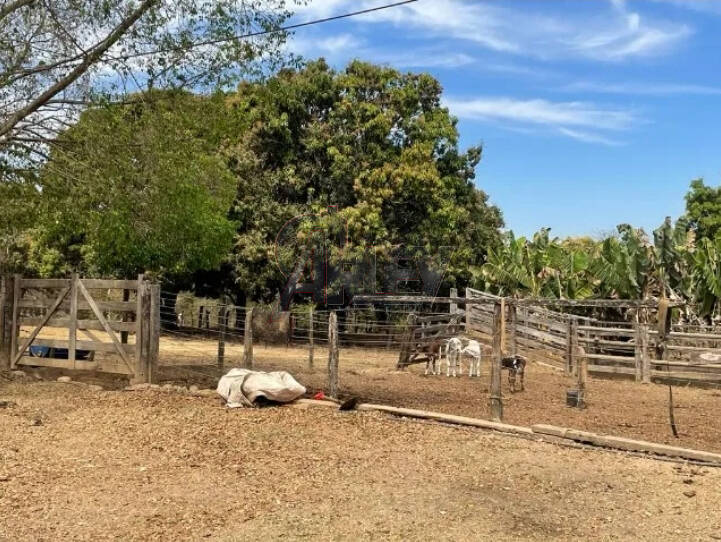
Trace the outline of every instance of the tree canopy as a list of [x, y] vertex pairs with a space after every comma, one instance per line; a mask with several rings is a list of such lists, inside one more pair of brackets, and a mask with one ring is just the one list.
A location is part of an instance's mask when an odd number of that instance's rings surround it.
[[225, 131], [225, 104], [222, 96], [203, 98], [180, 92], [166, 92], [162, 99], [145, 100], [141, 97], [126, 105], [93, 109], [84, 113], [79, 122], [61, 136], [37, 180], [41, 194], [31, 256], [34, 268], [42, 276], [61, 275], [73, 270], [101, 276], [131, 277], [142, 271], [174, 276], [217, 267], [231, 248], [236, 225], [227, 217], [235, 192], [235, 180], [217, 149]]
[[[406, 73], [355, 60], [342, 71], [334, 71], [322, 59], [297, 70], [285, 70], [266, 82], [242, 85], [229, 100], [231, 107], [247, 121], [248, 129], [228, 154], [230, 164], [238, 179], [238, 193], [232, 214], [239, 224], [233, 265], [240, 286], [258, 297], [272, 295], [284, 280], [274, 263], [276, 236], [286, 222], [302, 214], [319, 217], [329, 207], [338, 209], [335, 222], [347, 230], [348, 242], [344, 248], [344, 258], [360, 257], [370, 248], [382, 258], [389, 257], [397, 245], [434, 255], [443, 247], [453, 247], [447, 280], [451, 283], [470, 279], [469, 265], [482, 263], [487, 249], [498, 242], [498, 229], [502, 224], [500, 211], [488, 203], [486, 194], [474, 186], [475, 168], [481, 157], [481, 147], [459, 151], [456, 121], [441, 104], [442, 87], [431, 75]], [[306, 231], [322, 226], [307, 219]]]

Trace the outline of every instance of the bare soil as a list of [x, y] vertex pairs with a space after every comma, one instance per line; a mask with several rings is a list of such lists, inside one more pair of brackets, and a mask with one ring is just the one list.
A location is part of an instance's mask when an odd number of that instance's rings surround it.
[[[673, 388], [676, 421], [680, 436], [674, 439], [669, 426], [668, 407], [668, 386], [658, 384], [641, 384], [630, 380], [589, 378], [587, 385], [587, 408], [582, 410], [566, 407], [566, 390], [575, 386], [575, 380], [554, 369], [532, 361], [527, 368], [525, 392], [510, 393], [505, 374], [503, 378], [504, 422], [527, 426], [543, 423], [717, 452], [721, 452], [721, 390], [679, 386]], [[357, 396], [364, 401], [431, 410], [483, 418], [489, 418], [488, 401], [489, 369], [487, 360], [482, 363], [481, 378], [434, 376], [423, 376], [423, 366], [415, 366], [404, 372], [395, 371], [398, 351], [342, 348], [340, 352], [340, 387], [342, 396]], [[164, 337], [161, 342], [161, 378], [188, 384], [196, 382], [208, 387], [214, 387], [220, 372], [216, 367], [216, 345], [212, 341], [186, 340]], [[255, 345], [255, 367], [262, 370], [288, 370], [312, 392], [327, 389], [327, 350], [315, 348], [314, 368], [309, 370], [307, 347], [267, 347]], [[242, 345], [227, 345], [226, 367], [239, 364], [242, 358]]]
[[[387, 418], [379, 414], [282, 407], [227, 411], [217, 400], [161, 391], [93, 391], [86, 386], [51, 382], [24, 383], [0, 381], [0, 398], [16, 403], [0, 410], [0, 540], [236, 540], [259, 539], [366, 540], [721, 540], [721, 471], [604, 452], [572, 449], [473, 430]], [[384, 372], [354, 375], [347, 371], [342, 384], [349, 391], [362, 388], [374, 400], [483, 414], [485, 399], [484, 382]], [[532, 413], [521, 405], [538, 402], [535, 421], [548, 421], [561, 410], [556, 396], [544, 396], [540, 388], [552, 389], [553, 378], [533, 366], [527, 392], [508, 398], [507, 414], [512, 422]], [[565, 414], [574, 426], [592, 417], [611, 427], [612, 422], [591, 412], [611, 404], [602, 392], [620, 384], [594, 382], [594, 402], [588, 412]], [[323, 380], [320, 371], [299, 377], [311, 383]], [[680, 394], [681, 404], [696, 396]]]

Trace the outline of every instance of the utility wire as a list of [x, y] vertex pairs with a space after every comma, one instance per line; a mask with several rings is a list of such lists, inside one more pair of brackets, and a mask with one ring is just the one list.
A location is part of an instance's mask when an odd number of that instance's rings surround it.
[[399, 2], [332, 16], [279, 27], [274, 29], [258, 31], [225, 38], [221, 38], [193, 43], [188, 45], [172, 47], [137, 53], [115, 57], [108, 57], [108, 60], [127, 60], [133, 58], [168, 52], [184, 51], [199, 47], [240, 40], [287, 31], [323, 23], [344, 19], [410, 4], [419, 0], [405, 0]]

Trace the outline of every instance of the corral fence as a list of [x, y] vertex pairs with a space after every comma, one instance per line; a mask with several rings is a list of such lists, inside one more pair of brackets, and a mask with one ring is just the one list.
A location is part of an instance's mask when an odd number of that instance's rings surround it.
[[141, 274], [137, 280], [109, 280], [84, 278], [74, 275], [66, 279], [33, 279], [15, 275], [2, 277], [0, 281], [0, 368], [19, 369], [26, 367], [49, 367], [59, 369], [91, 371], [129, 376], [132, 382], [149, 382], [153, 380], [157, 363], [160, 326], [160, 285], [149, 282]]
[[[598, 376], [622, 375], [640, 382], [663, 381], [721, 384], [721, 330], [707, 329], [681, 324], [670, 324], [668, 334], [659, 329], [653, 306], [635, 307], [630, 303], [627, 308], [634, 309], [636, 321], [630, 322], [609, 321], [550, 310], [546, 307], [513, 304], [493, 295], [467, 288], [466, 295], [469, 299], [487, 300], [493, 303], [503, 303], [503, 350], [513, 353], [519, 351], [569, 374], [574, 372], [581, 356], [587, 360], [589, 373]], [[486, 335], [492, 334], [493, 309], [491, 304], [468, 304], [465, 315], [467, 329]], [[577, 306], [584, 307], [582, 300]]]

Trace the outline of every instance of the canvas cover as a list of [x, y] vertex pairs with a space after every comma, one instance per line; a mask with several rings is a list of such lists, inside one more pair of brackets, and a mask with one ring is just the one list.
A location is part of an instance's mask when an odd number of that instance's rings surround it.
[[247, 407], [253, 407], [257, 398], [261, 397], [278, 402], [291, 402], [306, 393], [306, 388], [296, 381], [291, 374], [285, 371], [265, 372], [255, 371], [248, 369], [234, 368], [221, 378], [217, 387], [217, 393], [225, 399], [229, 408]]

